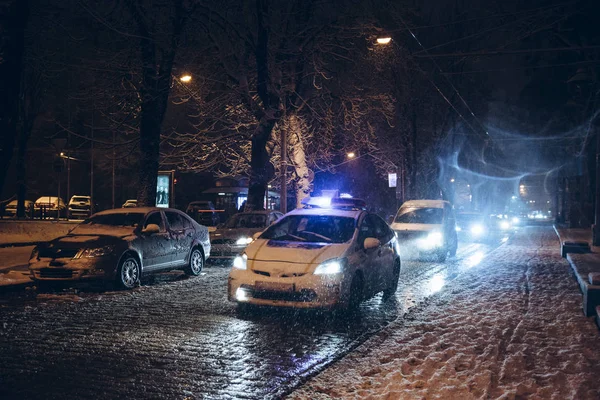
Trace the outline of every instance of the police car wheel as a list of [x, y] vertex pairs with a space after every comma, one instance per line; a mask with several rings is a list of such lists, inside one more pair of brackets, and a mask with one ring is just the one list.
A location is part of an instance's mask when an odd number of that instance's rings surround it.
[[383, 291], [383, 299], [385, 300], [391, 298], [396, 292], [398, 287], [399, 281], [400, 271], [401, 269], [399, 260], [395, 260], [394, 265], [393, 276], [389, 287]]
[[363, 284], [361, 276], [359, 274], [355, 274], [352, 280], [349, 293], [347, 305], [347, 310], [351, 312], [356, 311], [358, 308], [363, 296]]

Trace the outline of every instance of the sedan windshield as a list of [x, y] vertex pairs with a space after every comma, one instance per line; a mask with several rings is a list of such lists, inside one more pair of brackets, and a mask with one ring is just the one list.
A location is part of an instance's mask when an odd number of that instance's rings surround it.
[[430, 224], [442, 224], [443, 220], [443, 208], [406, 208], [400, 210], [398, 215], [396, 217], [394, 222], [401, 223]]
[[137, 227], [142, 221], [145, 214], [138, 212], [133, 212], [129, 213], [120, 213], [96, 215], [87, 219], [77, 226], [72, 232], [76, 234], [78, 230], [89, 230], [89, 229], [97, 226], [112, 227], [118, 228], [119, 227]]
[[283, 218], [278, 222], [267, 229], [260, 237], [262, 239], [322, 243], [343, 243], [349, 241], [353, 236], [356, 224], [354, 218], [333, 216], [303, 215], [292, 215]]
[[225, 228], [231, 229], [238, 228], [264, 228], [266, 225], [266, 219], [267, 219], [265, 214], [236, 214], [227, 220], [225, 224]]

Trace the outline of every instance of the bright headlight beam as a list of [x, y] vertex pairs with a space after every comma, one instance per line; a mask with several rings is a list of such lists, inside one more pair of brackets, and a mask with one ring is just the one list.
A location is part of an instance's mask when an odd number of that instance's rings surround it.
[[342, 266], [340, 262], [336, 260], [332, 260], [334, 261], [327, 261], [321, 264], [315, 269], [314, 274], [317, 275], [327, 275], [339, 273], [342, 271]]
[[237, 245], [245, 245], [250, 244], [253, 240], [252, 238], [246, 237], [240, 237], [236, 242]]
[[233, 267], [237, 269], [244, 270], [248, 269], [247, 268], [247, 255], [245, 254], [241, 254], [243, 255], [237, 256], [235, 257], [233, 263]]

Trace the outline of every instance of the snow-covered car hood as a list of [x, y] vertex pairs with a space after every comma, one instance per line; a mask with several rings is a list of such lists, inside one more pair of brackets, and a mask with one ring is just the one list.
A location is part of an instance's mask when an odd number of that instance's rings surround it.
[[253, 235], [258, 232], [262, 232], [265, 228], [232, 228], [230, 229], [218, 229], [215, 231], [210, 233], [211, 240], [218, 239], [232, 239], [236, 240], [243, 237], [248, 237], [252, 238]]
[[313, 264], [319, 264], [327, 260], [343, 256], [345, 252], [349, 247], [349, 243], [336, 244], [296, 242], [272, 240], [268, 239], [258, 239], [247, 247], [245, 251], [249, 260], [260, 261], [271, 261], [310, 265]]
[[442, 224], [427, 224], [405, 223], [392, 223], [390, 227], [395, 231], [416, 231], [423, 232], [441, 230], [443, 226]]
[[105, 236], [122, 237], [132, 235], [136, 227], [129, 227], [94, 225], [88, 225], [80, 224], [75, 227], [70, 233], [77, 236], [85, 235], [90, 236], [96, 235], [101, 236]]

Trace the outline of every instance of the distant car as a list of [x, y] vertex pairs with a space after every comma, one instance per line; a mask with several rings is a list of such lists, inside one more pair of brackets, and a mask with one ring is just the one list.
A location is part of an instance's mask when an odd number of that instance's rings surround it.
[[83, 218], [88, 218], [91, 214], [91, 196], [85, 196], [75, 195], [71, 197], [68, 206], [68, 214], [69, 218], [76, 218], [74, 217]]
[[456, 214], [456, 230], [459, 237], [464, 240], [471, 241], [481, 241], [489, 235], [489, 227], [488, 222], [489, 222], [483, 214], [478, 212], [463, 212]]
[[34, 208], [35, 214], [41, 217], [51, 217], [66, 216], [66, 212], [67, 208], [64, 202], [61, 198], [53, 196], [42, 196], [36, 200], [34, 204]]
[[448, 254], [452, 256], [456, 255], [458, 240], [454, 212], [449, 202], [442, 200], [412, 200], [403, 203], [395, 217], [391, 227], [396, 233], [400, 244], [416, 249], [422, 255], [434, 255], [440, 261], [445, 261]]
[[[16, 217], [17, 215], [17, 209], [18, 201], [14, 200], [12, 201], [6, 205], [5, 210], [5, 215], [8, 217]], [[31, 218], [32, 213], [34, 208], [34, 202], [30, 200], [24, 200], [25, 217], [30, 218]]]
[[383, 220], [376, 215], [360, 209], [323, 208], [293, 209], [259, 235], [234, 261], [228, 280], [228, 299], [243, 307], [248, 304], [255, 305], [307, 308], [331, 308], [354, 309], [363, 300], [383, 291], [384, 298], [391, 298], [397, 289], [401, 267], [401, 261], [395, 235]]
[[488, 222], [489, 227], [492, 232], [507, 233], [513, 230], [514, 228], [513, 222], [511, 218], [507, 215], [501, 214], [497, 214], [493, 215], [490, 215]]
[[202, 225], [211, 226], [217, 226], [220, 222], [220, 218], [215, 208], [214, 204], [210, 201], [200, 200], [202, 201], [193, 201], [189, 203], [186, 209], [186, 213], [196, 221]]
[[130, 208], [137, 207], [137, 199], [128, 199], [130, 200], [126, 200], [126, 202], [121, 206], [124, 208]]
[[203, 268], [205, 261], [210, 255], [210, 242], [207, 228], [200, 225], [179, 210], [148, 207], [130, 209], [117, 209], [100, 212], [79, 224], [67, 235], [37, 246], [32, 252], [29, 262], [30, 277], [35, 281], [67, 281], [102, 280], [116, 283], [118, 287], [130, 289], [136, 286], [142, 276], [159, 271], [183, 268], [188, 275], [199, 275]]
[[222, 225], [219, 225], [216, 230], [210, 233], [211, 243], [211, 259], [232, 259], [243, 251], [247, 245], [253, 241], [253, 235], [262, 231], [279, 219], [283, 214], [277, 211], [267, 210], [262, 211], [258, 211], [239, 213], [232, 216]]

